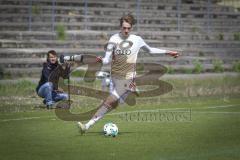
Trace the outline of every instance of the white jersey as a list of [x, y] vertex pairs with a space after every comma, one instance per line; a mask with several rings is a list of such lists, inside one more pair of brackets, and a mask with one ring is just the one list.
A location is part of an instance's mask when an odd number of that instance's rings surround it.
[[136, 74], [136, 66], [137, 58], [139, 51], [141, 48], [146, 51], [152, 54], [163, 54], [167, 53], [167, 50], [149, 47], [140, 36], [134, 35], [133, 34], [129, 35], [127, 39], [123, 39], [120, 35], [122, 33], [118, 33], [111, 36], [107, 46], [107, 50], [103, 59], [103, 64], [107, 64], [112, 60], [111, 73], [112, 77], [128, 79], [132, 79], [135, 78]]

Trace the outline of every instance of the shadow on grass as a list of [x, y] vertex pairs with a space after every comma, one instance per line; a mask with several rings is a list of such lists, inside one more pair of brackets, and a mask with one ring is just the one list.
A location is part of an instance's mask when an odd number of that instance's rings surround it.
[[[104, 136], [103, 132], [91, 131], [87, 132], [85, 134], [81, 135], [80, 133], [76, 135], [76, 137], [80, 137], [91, 136], [100, 136], [107, 137], [109, 136]], [[119, 136], [131, 134], [136, 133], [134, 132], [119, 132], [118, 135]]]

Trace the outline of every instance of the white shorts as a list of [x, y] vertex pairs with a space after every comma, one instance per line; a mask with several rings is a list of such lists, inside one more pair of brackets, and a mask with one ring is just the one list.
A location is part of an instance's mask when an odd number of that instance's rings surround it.
[[128, 94], [134, 91], [135, 91], [135, 84], [134, 79], [122, 79], [112, 78], [111, 81], [112, 79], [112, 84], [111, 84], [112, 86], [110, 92], [113, 95], [118, 99], [120, 103], [124, 103], [124, 100], [127, 98]]

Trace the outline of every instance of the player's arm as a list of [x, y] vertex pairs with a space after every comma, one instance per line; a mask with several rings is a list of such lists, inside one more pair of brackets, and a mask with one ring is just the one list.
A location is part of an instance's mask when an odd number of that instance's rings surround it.
[[111, 61], [112, 57], [111, 57], [113, 52], [115, 49], [115, 44], [113, 39], [112, 36], [107, 44], [106, 43], [105, 50], [105, 56], [103, 57], [100, 56], [96, 58], [96, 62], [98, 62], [104, 64], [109, 64]]
[[142, 49], [147, 52], [151, 54], [164, 54], [169, 55], [175, 58], [176, 58], [180, 55], [179, 54], [177, 51], [173, 51], [161, 49], [157, 48], [151, 47], [142, 40], [142, 37], [140, 41], [141, 47]]
[[100, 56], [99, 55], [96, 59], [96, 63], [97, 62], [104, 64], [109, 64], [111, 60], [111, 58], [112, 52], [108, 51], [106, 53], [105, 51], [105, 56], [103, 58]]

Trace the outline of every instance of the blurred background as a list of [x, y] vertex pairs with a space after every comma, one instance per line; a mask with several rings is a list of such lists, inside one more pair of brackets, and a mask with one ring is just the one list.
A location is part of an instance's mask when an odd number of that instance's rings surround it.
[[[3, 110], [11, 108], [6, 106], [13, 106], [13, 110], [24, 110], [24, 108], [30, 109], [34, 106], [42, 105], [42, 100], [35, 94], [35, 88], [40, 77], [42, 67], [42, 63], [46, 60], [46, 53], [50, 50], [54, 49], [59, 54], [71, 55], [78, 54], [85, 54], [104, 55], [104, 46], [108, 41], [112, 34], [119, 32], [119, 20], [122, 15], [130, 13], [134, 15], [137, 21], [133, 29], [133, 33], [141, 36], [150, 46], [160, 48], [176, 50], [180, 52], [181, 56], [176, 59], [166, 56], [153, 56], [142, 52], [139, 54], [137, 70], [142, 72], [144, 65], [141, 63], [160, 63], [168, 68], [167, 74], [160, 78], [172, 84], [174, 88], [171, 93], [158, 97], [137, 100], [140, 102], [156, 103], [166, 99], [177, 98], [207, 96], [216, 96], [225, 101], [232, 95], [238, 96], [240, 92], [240, 84], [239, 80], [240, 64], [240, 1], [236, 0], [121, 0], [43, 0], [0, 0], [0, 78], [0, 92]], [[85, 72], [86, 66], [82, 66], [71, 74], [71, 78], [76, 84], [101, 89], [101, 79], [92, 84], [84, 83], [81, 79]], [[96, 106], [99, 102], [90, 101], [86, 98], [80, 99], [76, 95], [75, 102], [82, 105]], [[106, 70], [110, 66], [105, 66]]]
[[160, 48], [175, 49], [181, 52], [182, 56], [177, 59], [173, 59], [165, 56], [151, 58], [148, 54], [139, 54], [139, 62], [151, 61], [158, 62], [168, 67], [168, 73], [172, 74], [177, 73], [183, 73], [226, 72], [240, 72], [240, 66], [240, 4], [240, 0], [132, 0], [68, 0], [1, 0], [0, 3], [0, 72], [1, 79], [21, 77], [39, 77], [42, 65], [48, 50], [53, 49], [58, 52], [56, 53], [69, 55], [78, 54], [87, 54], [104, 55], [104, 46], [113, 33], [119, 32], [119, 19], [123, 14], [132, 13], [138, 21], [132, 31], [136, 34], [142, 36], [145, 41], [151, 46]]

